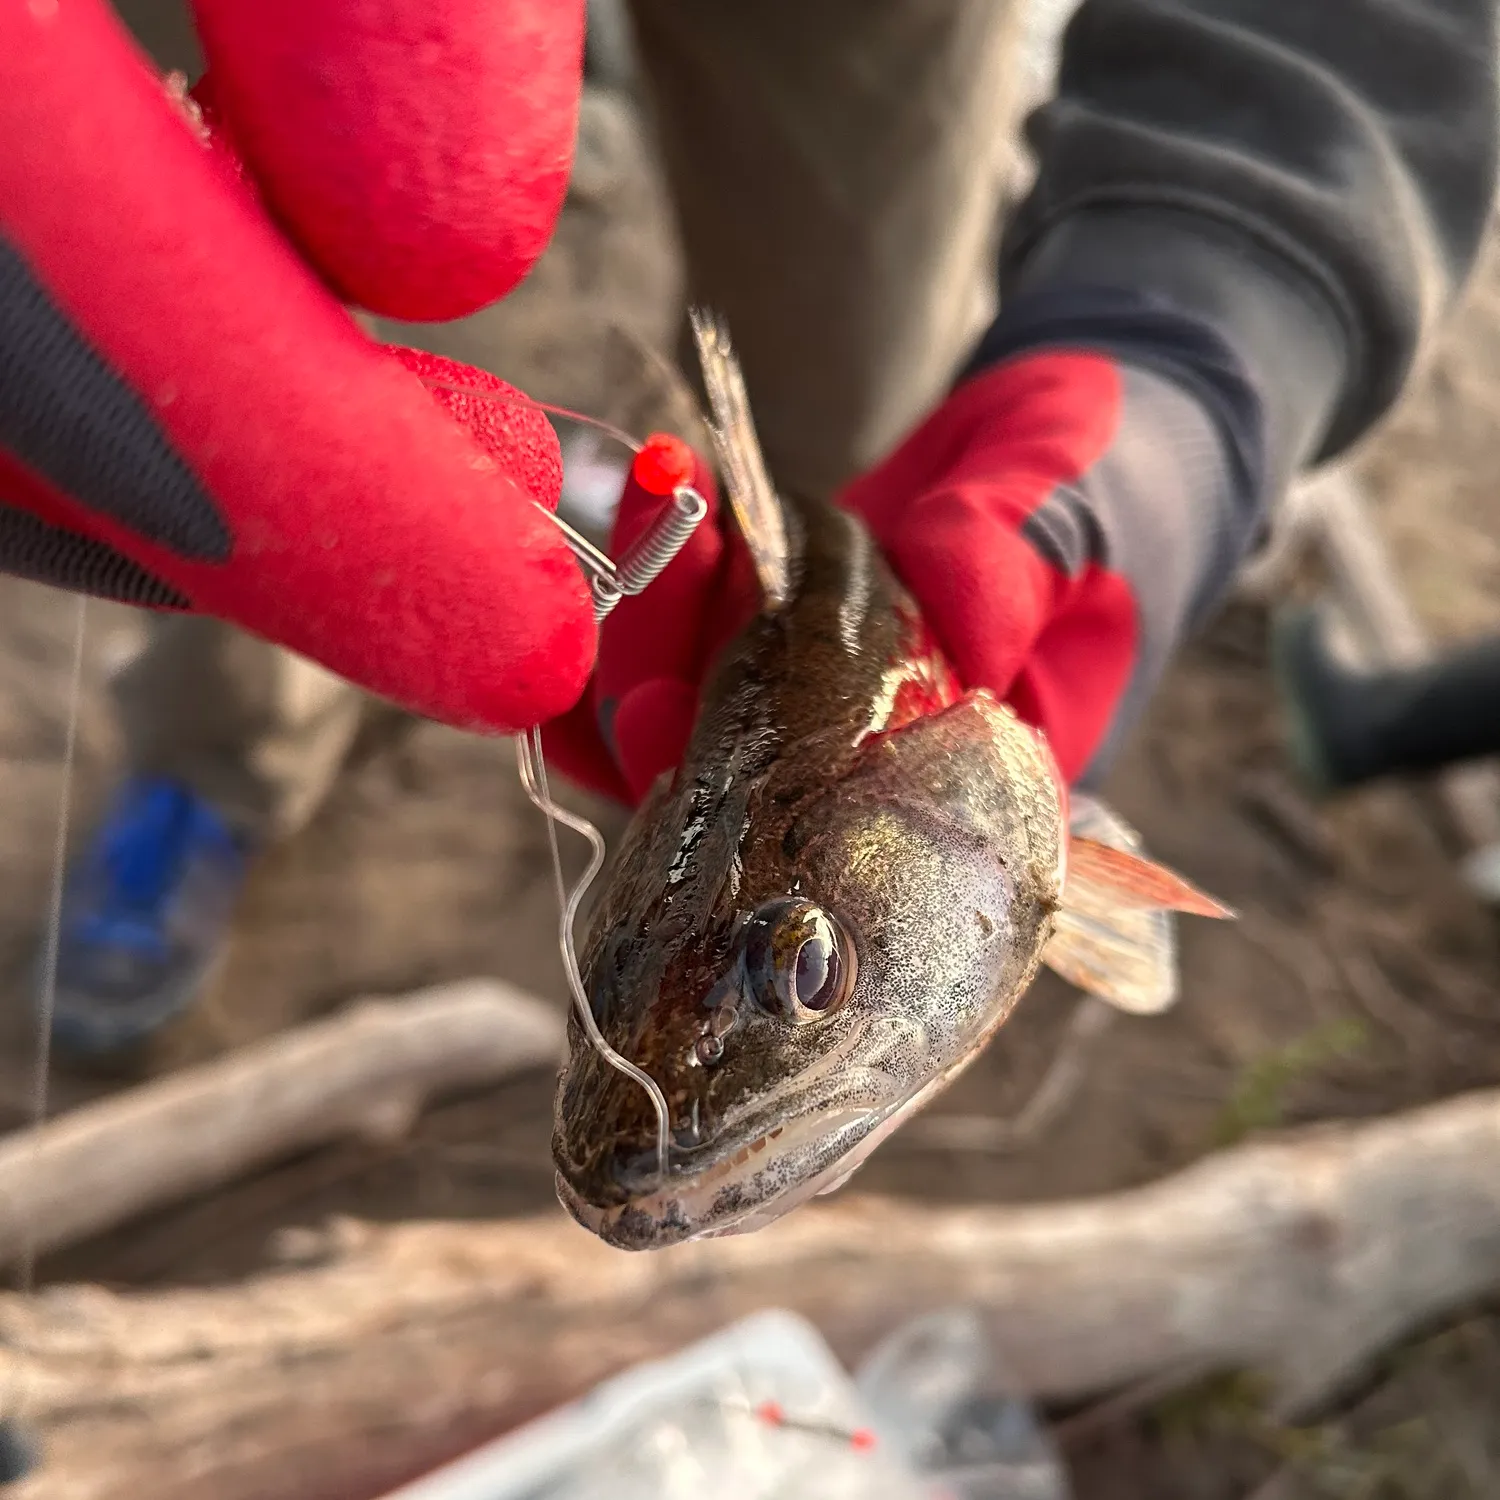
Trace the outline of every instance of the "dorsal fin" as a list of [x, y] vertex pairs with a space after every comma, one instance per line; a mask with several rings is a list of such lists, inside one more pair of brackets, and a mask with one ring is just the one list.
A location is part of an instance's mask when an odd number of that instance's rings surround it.
[[786, 602], [791, 593], [791, 553], [788, 527], [780, 499], [772, 486], [754, 427], [743, 376], [723, 322], [710, 311], [693, 308], [690, 317], [712, 414], [711, 428], [730, 503], [752, 559], [766, 607], [774, 611]]

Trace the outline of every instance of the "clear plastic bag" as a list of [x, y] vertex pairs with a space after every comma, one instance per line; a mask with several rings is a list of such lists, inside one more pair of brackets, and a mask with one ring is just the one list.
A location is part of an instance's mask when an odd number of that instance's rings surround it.
[[872, 1429], [853, 1382], [812, 1326], [788, 1312], [767, 1312], [745, 1320], [671, 1358], [628, 1371], [574, 1403], [401, 1490], [386, 1500], [800, 1500], [932, 1500], [932, 1490], [918, 1478], [897, 1448]]
[[822, 1428], [818, 1418], [804, 1410], [793, 1427], [766, 1415], [764, 1405], [780, 1414], [780, 1402], [758, 1403], [727, 1387], [718, 1398], [690, 1402], [670, 1414], [658, 1414], [613, 1448], [535, 1492], [534, 1500], [737, 1500], [771, 1500], [803, 1494], [822, 1500], [928, 1500], [928, 1490], [905, 1468], [874, 1444], [857, 1441], [862, 1429]]
[[1061, 1461], [1034, 1412], [992, 1348], [980, 1314], [955, 1307], [901, 1327], [869, 1356], [856, 1375], [856, 1385], [874, 1424], [920, 1474], [937, 1485], [933, 1492], [957, 1500], [1070, 1500], [1071, 1490]]
[[758, 1314], [665, 1360], [627, 1371], [576, 1402], [397, 1492], [385, 1500], [802, 1500], [1070, 1500], [1067, 1476], [1026, 1401], [1015, 1395], [976, 1315], [958, 1308], [905, 1326], [878, 1348], [852, 1379], [808, 1322], [784, 1311]]

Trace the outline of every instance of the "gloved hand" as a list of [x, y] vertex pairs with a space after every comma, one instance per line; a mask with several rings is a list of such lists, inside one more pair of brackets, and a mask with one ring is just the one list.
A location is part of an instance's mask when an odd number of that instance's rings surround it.
[[[844, 489], [837, 501], [861, 517], [920, 606], [966, 688], [989, 687], [1046, 734], [1066, 778], [1075, 782], [1099, 752], [1126, 703], [1154, 684], [1181, 630], [1226, 564], [1218, 515], [1232, 487], [1213, 421], [1187, 391], [1170, 380], [1098, 351], [1045, 348], [1022, 353], [968, 378], [885, 462]], [[755, 607], [754, 583], [743, 548], [726, 540], [725, 525], [704, 524], [690, 546], [643, 596], [622, 602], [606, 625], [593, 692], [553, 732], [548, 747], [562, 769], [598, 790], [634, 803], [681, 756], [696, 707], [698, 684], [717, 652]], [[664, 503], [633, 482], [621, 503], [616, 549], [637, 532]]]
[[345, 304], [412, 321], [464, 316], [509, 291], [545, 246], [567, 186], [581, 73], [583, 0], [385, 0], [197, 0], [196, 15], [210, 66], [202, 114], [158, 81], [103, 0], [33, 0], [0, 8], [0, 568], [94, 593], [219, 616], [308, 656], [408, 708], [463, 726], [510, 730], [565, 710], [583, 689], [596, 642], [585, 583], [558, 533], [530, 502], [555, 505], [561, 476], [556, 441], [541, 414], [427, 390], [422, 378], [504, 391], [499, 382], [422, 356], [391, 355], [360, 332]]
[[1098, 557], [1085, 532], [1099, 518], [1081, 491], [1118, 436], [1123, 400], [1120, 367], [1104, 354], [1048, 350], [1004, 363], [964, 383], [888, 460], [844, 490], [839, 502], [864, 518], [899, 576], [913, 594], [966, 688], [988, 687], [1044, 732], [1067, 780], [1077, 779], [1103, 740], [1130, 680], [1137, 646], [1137, 609], [1131, 583]]
[[621, 599], [605, 622], [597, 665], [588, 691], [569, 713], [544, 728], [544, 749], [558, 770], [584, 786], [631, 805], [640, 800], [660, 771], [676, 766], [687, 743], [697, 706], [699, 686], [720, 650], [758, 608], [758, 589], [748, 554], [720, 506], [714, 475], [704, 457], [676, 438], [656, 434], [639, 452], [625, 484], [611, 537], [611, 554], [618, 559], [671, 502], [674, 487], [688, 482], [707, 500], [708, 512], [672, 563], [642, 594]]

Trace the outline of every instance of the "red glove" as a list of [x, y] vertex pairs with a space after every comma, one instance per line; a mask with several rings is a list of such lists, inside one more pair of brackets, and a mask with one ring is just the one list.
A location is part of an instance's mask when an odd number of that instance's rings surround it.
[[545, 729], [545, 749], [558, 769], [583, 785], [630, 804], [639, 801], [661, 770], [676, 766], [685, 748], [697, 707], [698, 688], [715, 656], [758, 607], [758, 588], [748, 554], [729, 523], [722, 520], [714, 478], [702, 457], [674, 437], [652, 437], [637, 457], [623, 493], [612, 536], [612, 554], [618, 559], [666, 506], [676, 485], [690, 482], [708, 501], [709, 512], [669, 567], [642, 594], [620, 600], [609, 617], [601, 638], [599, 660], [590, 690], [571, 712]]
[[[1013, 360], [969, 380], [884, 463], [849, 486], [837, 499], [863, 519], [922, 608], [966, 688], [990, 687], [1046, 733], [1066, 777], [1074, 780], [1102, 741], [1131, 677], [1138, 631], [1131, 585], [1095, 561], [1070, 570], [1046, 559], [1031, 538], [1114, 443], [1121, 414], [1121, 375], [1106, 355], [1048, 352]], [[755, 586], [743, 547], [729, 543], [713, 512], [690, 545], [644, 595], [621, 602], [605, 628], [593, 693], [552, 731], [548, 747], [562, 769], [600, 791], [638, 802], [658, 773], [679, 763], [696, 708], [698, 684], [717, 652], [756, 607]], [[627, 488], [617, 525], [616, 555], [664, 503], [634, 482]]]
[[361, 334], [341, 302], [404, 319], [450, 319], [494, 301], [521, 279], [546, 242], [566, 188], [580, 85], [583, 3], [571, 0], [198, 0], [197, 17], [212, 68], [209, 117], [226, 122], [216, 147], [182, 100], [174, 104], [102, 0], [19, 0], [0, 12], [0, 568], [102, 594], [217, 615], [283, 644], [408, 707], [460, 725], [510, 730], [567, 709], [582, 689], [596, 644], [585, 584], [558, 533], [530, 502], [555, 505], [560, 472], [555, 439], [539, 413], [491, 407], [464, 431], [412, 371], [494, 388], [499, 383], [414, 356], [395, 359]]
[[1046, 351], [1001, 365], [968, 381], [883, 464], [845, 489], [839, 502], [864, 518], [898, 574], [916, 598], [966, 688], [987, 687], [1011, 704], [1023, 720], [1043, 730], [1068, 781], [1080, 775], [1103, 740], [1131, 678], [1137, 651], [1137, 608], [1131, 582], [1089, 556], [1072, 569], [1058, 565], [1071, 550], [1064, 542], [1049, 561], [1039, 549], [1053, 523], [1088, 530], [1094, 513], [1067, 503], [1118, 438], [1122, 409], [1121, 368], [1103, 354]]

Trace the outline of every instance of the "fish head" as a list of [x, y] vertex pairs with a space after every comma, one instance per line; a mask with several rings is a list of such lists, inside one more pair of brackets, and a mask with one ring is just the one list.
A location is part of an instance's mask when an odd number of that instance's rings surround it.
[[807, 1199], [841, 1184], [886, 1135], [975, 1055], [1033, 977], [1055, 905], [1061, 805], [1057, 790], [997, 781], [992, 726], [954, 709], [936, 717], [937, 732], [900, 731], [895, 747], [873, 746], [844, 776], [809, 793], [807, 773], [771, 776], [714, 839], [701, 840], [692, 874], [673, 881], [664, 846], [647, 858], [653, 836], [684, 824], [666, 808], [644, 809], [644, 840], [627, 849], [583, 961], [584, 981], [605, 1040], [657, 1082], [668, 1104], [669, 1144], [661, 1162], [655, 1111], [640, 1084], [609, 1065], [574, 1018], [569, 1063], [559, 1086], [554, 1150], [560, 1198], [577, 1219], [612, 1245], [640, 1249], [758, 1228]]

